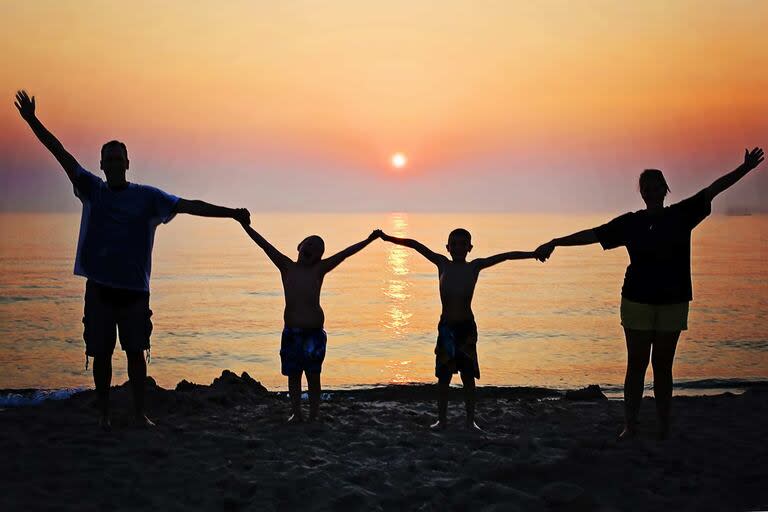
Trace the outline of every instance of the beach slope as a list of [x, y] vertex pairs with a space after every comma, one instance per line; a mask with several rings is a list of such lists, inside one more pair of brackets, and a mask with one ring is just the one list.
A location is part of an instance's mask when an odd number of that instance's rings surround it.
[[268, 391], [247, 375], [238, 376], [226, 371], [208, 387], [182, 382], [173, 391], [150, 386], [147, 406], [158, 427], [147, 431], [130, 425], [130, 395], [125, 385], [113, 389], [113, 432], [97, 429], [93, 391], [78, 393], [69, 399], [0, 411], [0, 510], [310, 510], [698, 510], [755, 510], [768, 508], [768, 445], [764, 438], [768, 409], [768, 392], [757, 388], [740, 395], [674, 398], [676, 429], [669, 441], [655, 441], [653, 401], [644, 402], [640, 437], [633, 442], [614, 441], [623, 411], [621, 402], [596, 399], [583, 401], [566, 400], [559, 392], [537, 388], [479, 388], [479, 421], [488, 432], [479, 436], [463, 429], [460, 389], [451, 399], [449, 431], [434, 434], [426, 428], [434, 418], [434, 387], [414, 385], [329, 393], [322, 405], [322, 423], [286, 426], [287, 398]]

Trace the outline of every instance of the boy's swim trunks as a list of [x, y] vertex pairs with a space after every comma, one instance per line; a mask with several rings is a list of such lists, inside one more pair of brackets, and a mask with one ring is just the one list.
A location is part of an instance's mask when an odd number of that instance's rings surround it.
[[325, 356], [327, 339], [326, 332], [321, 328], [301, 328], [285, 327], [282, 334], [280, 354], [281, 360], [281, 373], [286, 376], [299, 374], [303, 371], [307, 373], [321, 373], [321, 367]]
[[473, 318], [459, 323], [448, 323], [441, 321], [438, 326], [438, 335], [437, 344], [435, 349], [436, 359], [435, 375], [439, 378], [443, 378], [459, 372], [467, 373], [479, 379], [480, 374], [476, 346], [478, 337], [476, 324]]

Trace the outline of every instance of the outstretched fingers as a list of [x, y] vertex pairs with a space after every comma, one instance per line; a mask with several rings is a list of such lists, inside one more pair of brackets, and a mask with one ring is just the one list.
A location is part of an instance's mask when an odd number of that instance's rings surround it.
[[24, 117], [29, 116], [34, 114], [35, 108], [35, 100], [34, 95], [31, 99], [25, 90], [18, 90], [15, 96], [15, 100], [14, 104], [20, 113]]
[[745, 164], [752, 168], [756, 167], [758, 165], [764, 160], [764, 153], [763, 149], [759, 147], [754, 147], [751, 152], [747, 149], [745, 149]]
[[22, 105], [25, 104], [24, 96], [21, 91], [17, 91], [15, 95], [15, 99], [14, 104], [19, 111], [21, 112], [22, 108]]
[[756, 159], [758, 164], [764, 160], [764, 152], [762, 148], [757, 147], [753, 150], [753, 154]]

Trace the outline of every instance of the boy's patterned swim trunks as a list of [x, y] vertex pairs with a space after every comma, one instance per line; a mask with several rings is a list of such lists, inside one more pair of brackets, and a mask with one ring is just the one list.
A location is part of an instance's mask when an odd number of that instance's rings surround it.
[[320, 373], [326, 350], [327, 338], [326, 332], [321, 328], [301, 328], [285, 327], [282, 333], [280, 354], [281, 360], [281, 373], [287, 376], [299, 374], [303, 372], [310, 373]]
[[455, 373], [462, 372], [470, 374], [479, 380], [480, 374], [476, 346], [478, 337], [476, 324], [473, 318], [459, 323], [449, 324], [441, 321], [438, 326], [438, 334], [437, 345], [435, 349], [436, 359], [435, 375], [439, 378], [447, 377]]

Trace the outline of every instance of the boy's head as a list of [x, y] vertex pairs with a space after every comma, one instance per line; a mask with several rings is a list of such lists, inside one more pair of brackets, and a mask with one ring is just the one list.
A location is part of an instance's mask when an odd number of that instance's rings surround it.
[[461, 260], [465, 259], [467, 254], [472, 250], [471, 235], [468, 230], [461, 228], [457, 228], [450, 232], [446, 249], [454, 260]]
[[317, 262], [322, 258], [325, 248], [323, 239], [317, 235], [310, 235], [300, 242], [297, 248], [299, 254], [298, 261], [304, 263], [312, 264]]
[[113, 178], [120, 178], [124, 176], [129, 167], [129, 162], [127, 153], [127, 149], [124, 143], [116, 140], [112, 140], [103, 145], [101, 151], [101, 167], [108, 179]]
[[641, 174], [639, 178], [639, 187], [641, 195], [646, 203], [651, 203], [662, 202], [670, 190], [661, 170], [655, 169], [646, 169]]

